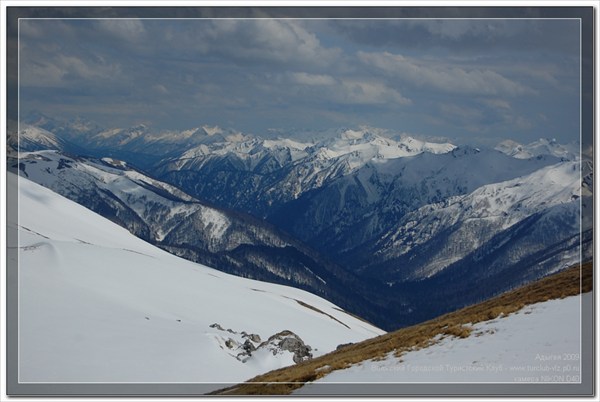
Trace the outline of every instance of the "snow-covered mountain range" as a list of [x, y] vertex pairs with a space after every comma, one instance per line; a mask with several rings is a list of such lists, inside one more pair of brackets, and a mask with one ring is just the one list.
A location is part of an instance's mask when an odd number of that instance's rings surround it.
[[203, 144], [163, 161], [152, 171], [164, 180], [174, 183], [195, 195], [257, 215], [265, 217], [277, 206], [297, 199], [306, 193], [319, 188], [351, 174], [372, 163], [378, 163], [421, 154], [442, 154], [450, 152], [457, 147], [448, 143], [433, 143], [422, 141], [406, 136], [394, 139], [377, 134], [375, 129], [363, 128], [359, 130], [347, 130], [340, 132], [338, 137], [330, 138], [317, 142], [301, 142], [288, 139], [264, 139], [257, 137], [243, 137], [240, 141]]
[[258, 374], [334, 350], [340, 344], [359, 341], [384, 332], [356, 318], [330, 302], [301, 290], [232, 276], [182, 259], [157, 248], [89, 210], [27, 179], [8, 173], [8, 191], [19, 196], [19, 215], [9, 216], [8, 227], [18, 231], [18, 243], [8, 243], [8, 248], [18, 248], [19, 270], [19, 381], [26, 382], [172, 382], [205, 383], [206, 391], [247, 379]]
[[[267, 138], [205, 125], [182, 131], [155, 131], [144, 125], [123, 129], [108, 129], [80, 121], [60, 122], [38, 116], [28, 122], [62, 141], [26, 142], [21, 151], [37, 151], [45, 146], [68, 152], [66, 144], [82, 148], [96, 160], [36, 152], [53, 162], [49, 172], [43, 162], [31, 163], [34, 153], [26, 154], [14, 166], [33, 179], [113, 219], [140, 236], [172, 252], [240, 275], [298, 285], [329, 298], [334, 287], [335, 301], [387, 329], [419, 321], [477, 301], [561, 269], [581, 259], [591, 259], [593, 166], [590, 160], [581, 158], [578, 144], [563, 144], [544, 139], [525, 145], [507, 139], [493, 149], [422, 139], [371, 127], [345, 128], [328, 131], [324, 137], [312, 136]], [[76, 179], [63, 172], [76, 171]], [[89, 175], [96, 168], [105, 173]], [[354, 306], [347, 301], [359, 296]], [[202, 246], [193, 243], [191, 232]], [[421, 295], [434, 292], [426, 300]]]
[[341, 258], [347, 253], [360, 248], [363, 244], [379, 237], [391, 228], [407, 213], [426, 205], [442, 202], [448, 198], [467, 194], [486, 184], [499, 182], [530, 173], [557, 160], [552, 156], [529, 160], [516, 160], [496, 151], [463, 146], [441, 155], [425, 153], [406, 158], [400, 158], [380, 163], [370, 163], [355, 171], [312, 191], [307, 191], [295, 200], [272, 207], [267, 219], [316, 247], [320, 244], [331, 244]]
[[376, 301], [370, 296], [374, 290], [363, 284], [359, 279], [300, 242], [262, 221], [243, 214], [216, 208], [201, 202], [169, 184], [156, 180], [129, 166], [126, 162], [110, 158], [95, 159], [68, 156], [58, 151], [21, 152], [9, 168], [30, 179], [108, 218], [142, 239], [179, 256], [215, 267], [222, 271], [250, 278], [285, 284], [305, 289], [334, 301], [355, 313], [376, 321], [381, 320]]
[[[446, 267], [479, 249], [497, 234], [508, 230], [520, 222], [538, 214], [544, 215], [547, 225], [537, 247], [531, 244], [520, 253], [520, 257], [539, 251], [539, 246], [544, 247], [592, 228], [592, 222], [588, 218], [581, 227], [579, 216], [583, 196], [583, 206], [591, 212], [592, 204], [591, 191], [581, 185], [581, 160], [547, 166], [526, 175], [511, 180], [485, 185], [466, 195], [446, 198], [443, 202], [428, 204], [404, 215], [391, 231], [387, 232], [372, 246], [371, 265], [376, 265], [382, 261], [401, 279], [403, 270], [410, 279], [420, 279], [434, 275]], [[562, 268], [575, 264], [579, 258], [577, 254], [562, 261]], [[591, 168], [587, 163], [582, 173], [591, 174]], [[496, 243], [494, 248], [498, 249], [504, 245]], [[362, 269], [370, 269], [368, 264]], [[436, 249], [432, 244], [440, 245]], [[387, 276], [395, 276], [390, 272]], [[395, 260], [393, 265], [389, 260]], [[591, 218], [591, 214], [584, 215]]]

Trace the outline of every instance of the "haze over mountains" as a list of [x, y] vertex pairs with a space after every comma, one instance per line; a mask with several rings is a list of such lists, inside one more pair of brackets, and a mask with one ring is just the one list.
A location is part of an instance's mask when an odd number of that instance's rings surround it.
[[64, 122], [36, 114], [20, 127], [20, 151], [36, 151], [22, 154], [19, 163], [13, 161], [14, 170], [114, 220], [137, 235], [183, 257], [210, 264], [215, 268], [248, 277], [300, 286], [325, 297], [387, 329], [418, 322], [541, 277], [591, 256], [591, 220], [580, 221], [580, 215], [591, 217], [592, 161], [580, 158], [578, 145], [543, 139], [528, 145], [505, 140], [494, 149], [418, 139], [371, 127], [331, 130], [324, 136], [265, 138], [209, 126], [174, 132], [155, 132], [143, 125], [122, 129], [108, 129], [80, 120]]

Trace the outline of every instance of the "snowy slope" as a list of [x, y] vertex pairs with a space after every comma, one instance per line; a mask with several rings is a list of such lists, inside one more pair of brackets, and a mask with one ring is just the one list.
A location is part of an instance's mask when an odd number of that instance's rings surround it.
[[135, 235], [172, 253], [192, 261], [208, 265], [223, 272], [254, 279], [298, 287], [323, 297], [371, 321], [377, 321], [377, 317], [369, 314], [376, 310], [369, 297], [358, 296], [354, 289], [362, 288], [359, 280], [296, 240], [259, 220], [245, 215], [215, 208], [202, 203], [172, 186], [149, 177], [122, 161], [107, 157], [96, 159], [68, 156], [56, 151], [39, 151], [28, 153], [21, 153], [18, 159], [11, 159], [10, 168], [24, 176], [107, 218], [125, 228]]
[[[542, 168], [530, 174], [510, 180], [483, 186], [469, 194], [447, 198], [443, 202], [426, 205], [405, 215], [393, 230], [384, 235], [373, 248], [375, 254], [380, 260], [389, 260], [411, 252], [427, 254], [427, 259], [418, 262], [422, 265], [411, 267], [412, 276], [419, 278], [431, 276], [481, 246], [496, 234], [531, 216], [561, 204], [567, 205], [574, 212], [570, 215], [562, 211], [565, 217], [573, 215], [573, 221], [563, 222], [555, 230], [565, 232], [565, 238], [580, 231], [579, 224], [580, 197], [591, 197], [591, 192], [581, 187], [581, 161], [575, 162], [563, 162]], [[440, 235], [444, 238], [443, 247], [423, 253], [418, 247], [423, 246]]]
[[[453, 383], [500, 382], [512, 383], [527, 382], [547, 382], [578, 383], [580, 379], [580, 303], [592, 303], [592, 293], [529, 305], [516, 313], [473, 325], [471, 335], [466, 338], [449, 337], [437, 337], [434, 344], [422, 349], [410, 351], [397, 358], [391, 353], [381, 361], [368, 360], [345, 369], [332, 372], [315, 382], [338, 383], [430, 383], [449, 382]], [[298, 394], [310, 393], [311, 383], [294, 392]]]
[[196, 200], [173, 186], [153, 179], [133, 169], [129, 169], [126, 163], [112, 158], [104, 158], [100, 161], [96, 161], [70, 157], [59, 152], [46, 150], [28, 153], [21, 153], [19, 157], [23, 174], [33, 181], [82, 204], [83, 198], [101, 199], [102, 193], [111, 195], [111, 199], [128, 207], [149, 227], [150, 232], [147, 236], [161, 241], [180, 221], [197, 212], [203, 216], [212, 216], [220, 221], [215, 226], [206, 221], [207, 230], [214, 228], [216, 237], [228, 220], [216, 212], [211, 214], [208, 207], [202, 205]]
[[8, 191], [19, 192], [19, 220], [9, 216], [8, 224], [18, 228], [19, 243], [7, 247], [19, 247], [19, 380], [25, 382], [239, 382], [258, 374], [293, 362], [292, 353], [273, 347], [276, 339], [260, 348], [255, 336], [252, 345], [260, 349], [243, 362], [236, 358], [245, 333], [259, 335], [262, 341], [283, 330], [291, 330], [311, 347], [314, 357], [332, 350], [340, 343], [359, 341], [382, 333], [379, 329], [342, 312], [335, 305], [301, 290], [231, 276], [178, 258], [142, 241], [115, 224], [33, 182], [10, 173], [8, 177]]

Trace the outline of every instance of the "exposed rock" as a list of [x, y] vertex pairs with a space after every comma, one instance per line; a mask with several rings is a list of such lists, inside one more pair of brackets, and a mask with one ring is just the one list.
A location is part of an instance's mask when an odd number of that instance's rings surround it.
[[261, 341], [261, 337], [257, 334], [248, 334], [244, 332], [242, 332], [242, 335], [243, 337], [248, 339], [255, 343], [260, 343]]
[[294, 354], [293, 359], [296, 364], [312, 358], [311, 347], [305, 344], [303, 340], [297, 335], [291, 331], [287, 330], [284, 330], [270, 337], [267, 341], [262, 343], [259, 347], [268, 347], [273, 353], [275, 355], [282, 351], [288, 351]]
[[231, 337], [222, 337], [225, 347], [233, 352], [229, 354], [244, 363], [253, 356], [254, 352], [263, 349], [270, 351], [274, 356], [285, 352], [289, 352], [293, 354], [293, 362], [298, 363], [312, 358], [311, 346], [305, 344], [303, 340], [292, 331], [285, 330], [275, 334], [268, 338], [268, 340], [261, 343], [261, 337], [257, 334], [248, 334], [245, 330], [239, 333], [230, 329], [226, 330], [216, 322], [209, 327], [240, 336], [235, 339]]
[[256, 348], [253, 343], [249, 340], [246, 340], [242, 346], [242, 347], [247, 354], [250, 355], [252, 354], [250, 353], [256, 350]]

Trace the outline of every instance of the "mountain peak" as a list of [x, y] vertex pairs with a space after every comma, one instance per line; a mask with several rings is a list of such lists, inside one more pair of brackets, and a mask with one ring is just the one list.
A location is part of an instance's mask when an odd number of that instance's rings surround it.
[[496, 150], [518, 159], [527, 159], [545, 155], [558, 157], [567, 160], [576, 160], [580, 159], [579, 143], [560, 144], [555, 138], [541, 138], [527, 145], [525, 145], [509, 139], [503, 141], [497, 144], [495, 148]]
[[203, 129], [205, 134], [209, 136], [212, 136], [216, 134], [222, 134], [223, 132], [223, 130], [218, 126], [214, 126], [212, 127], [207, 125], [203, 125], [202, 128]]
[[351, 129], [347, 129], [341, 133], [340, 138], [347, 140], [360, 140], [362, 139], [367, 140], [371, 140], [375, 139], [379, 137], [381, 133], [377, 133], [377, 131], [365, 126], [361, 126], [358, 130]]

